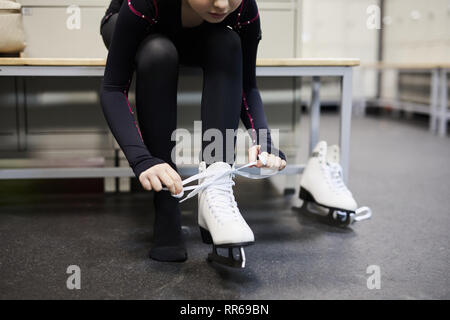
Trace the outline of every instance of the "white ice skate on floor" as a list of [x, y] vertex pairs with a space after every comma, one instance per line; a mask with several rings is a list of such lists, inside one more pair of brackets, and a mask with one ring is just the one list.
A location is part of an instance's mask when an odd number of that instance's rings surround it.
[[342, 169], [339, 163], [340, 158], [339, 153], [339, 146], [333, 145], [328, 147], [326, 141], [320, 141], [315, 147], [303, 173], [300, 185], [300, 192], [299, 196], [304, 202], [303, 206], [311, 211], [322, 215], [328, 211], [328, 216], [331, 222], [340, 226], [347, 226], [356, 221], [361, 221], [371, 217], [371, 212], [370, 208], [366, 207], [357, 208], [357, 204], [352, 194], [343, 181]]

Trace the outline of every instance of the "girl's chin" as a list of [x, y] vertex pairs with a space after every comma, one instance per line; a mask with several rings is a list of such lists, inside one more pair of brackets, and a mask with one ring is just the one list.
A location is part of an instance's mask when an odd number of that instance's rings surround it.
[[207, 17], [204, 17], [204, 21], [205, 20], [211, 23], [216, 23], [221, 22], [229, 15], [226, 15], [222, 17], [215, 17], [209, 14], [207, 14]]

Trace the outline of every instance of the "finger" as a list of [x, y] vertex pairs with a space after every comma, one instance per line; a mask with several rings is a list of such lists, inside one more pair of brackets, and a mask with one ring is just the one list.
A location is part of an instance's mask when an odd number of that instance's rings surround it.
[[140, 180], [142, 185], [145, 190], [150, 191], [152, 190], [152, 187], [147, 175], [144, 175]]
[[286, 161], [282, 159], [281, 163], [281, 167], [280, 170], [282, 170], [286, 167], [287, 163]]
[[171, 167], [166, 170], [166, 171], [174, 180], [174, 182], [178, 182], [182, 183], [182, 179], [178, 172]]
[[259, 153], [260, 148], [261, 146], [259, 145], [258, 145], [251, 147], [249, 150], [249, 163], [252, 162], [257, 161], [257, 156]]
[[158, 177], [154, 175], [153, 175], [149, 177], [152, 185], [152, 189], [158, 192], [162, 190], [162, 186], [160, 181]]
[[264, 165], [262, 161], [261, 160], [257, 160], [257, 162], [256, 167], [259, 168], [264, 167]]
[[270, 168], [273, 168], [275, 161], [275, 156], [273, 154], [269, 154], [267, 162], [267, 165], [266, 166]]
[[165, 171], [167, 172], [167, 173], [172, 179], [175, 184], [175, 188], [176, 194], [179, 194], [182, 190], [183, 189], [181, 177], [179, 175], [176, 171], [172, 169], [172, 170], [169, 169]]
[[175, 184], [172, 178], [168, 175], [166, 171], [162, 171], [158, 174], [158, 178], [159, 177], [161, 182], [167, 187], [172, 194], [174, 194], [176, 193], [175, 188]]
[[[266, 151], [265, 151], [261, 153], [259, 159], [267, 159], [265, 160], [267, 161], [269, 155]], [[262, 160], [260, 160], [261, 162], [262, 164]], [[266, 162], [266, 166], [267, 164], [267, 162]], [[264, 164], [263, 165], [264, 167]]]
[[279, 170], [281, 165], [281, 160], [282, 162], [281, 158], [276, 156], [275, 158], [274, 169], [275, 167], [278, 171]]

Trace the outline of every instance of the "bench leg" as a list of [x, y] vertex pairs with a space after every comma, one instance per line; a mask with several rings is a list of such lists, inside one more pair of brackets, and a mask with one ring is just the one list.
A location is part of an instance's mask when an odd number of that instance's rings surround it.
[[15, 81], [16, 98], [17, 108], [16, 112], [17, 118], [16, 122], [17, 126], [16, 128], [17, 136], [17, 141], [18, 151], [26, 151], [27, 149], [26, 121], [26, 94], [25, 79], [22, 77], [15, 77], [14, 81]]
[[437, 69], [433, 69], [432, 73], [431, 90], [430, 112], [430, 119], [429, 128], [431, 133], [435, 133], [437, 130], [438, 115], [439, 95], [439, 70]]
[[[119, 180], [119, 185], [118, 187], [120, 192], [130, 192], [131, 190], [131, 178], [129, 177], [120, 177]], [[129, 164], [127, 160], [125, 159], [120, 159], [119, 161], [120, 165], [118, 166], [123, 167], [129, 167]]]
[[341, 87], [342, 94], [341, 97], [340, 120], [340, 141], [341, 159], [341, 163], [343, 170], [343, 177], [344, 183], [348, 183], [349, 170], [350, 154], [350, 142], [351, 126], [352, 104], [352, 68], [345, 68], [345, 70], [342, 78]]
[[[105, 177], [104, 180], [104, 192], [107, 193], [112, 193], [116, 192], [116, 178], [114, 177]], [[107, 157], [105, 159], [105, 167], [115, 167], [115, 159]]]
[[400, 97], [400, 83], [401, 79], [400, 70], [394, 70], [395, 84], [395, 94], [393, 104], [393, 109], [391, 112], [393, 118], [398, 119], [401, 117], [402, 105], [402, 103]]
[[[294, 89], [294, 99], [293, 103], [294, 111], [293, 121], [292, 126], [293, 124], [294, 137], [299, 137], [298, 139], [293, 138], [295, 142], [301, 141], [300, 136], [301, 132], [301, 114], [302, 110], [301, 99], [301, 85], [302, 77], [294, 77], [293, 79]], [[285, 184], [283, 192], [284, 195], [290, 195], [296, 193], [296, 187], [299, 186], [298, 179], [298, 174], [293, 174], [291, 175], [285, 175]], [[294, 156], [287, 160], [289, 161], [288, 165], [292, 165], [300, 163], [299, 156], [299, 152], [297, 151]], [[300, 150], [300, 145], [296, 145], [296, 150]]]
[[309, 155], [311, 155], [314, 148], [318, 142], [319, 137], [320, 121], [320, 77], [316, 76], [312, 78], [312, 92], [310, 110], [310, 132], [309, 151]]
[[447, 130], [447, 126], [448, 94], [447, 72], [445, 69], [441, 69], [441, 76], [440, 82], [441, 84], [440, 93], [441, 99], [440, 97], [440, 102], [439, 119], [440, 117], [438, 132], [439, 136], [442, 137], [446, 136]]
[[[108, 167], [117, 167], [119, 166], [118, 157], [119, 149], [117, 148], [120, 148], [118, 144], [114, 138], [111, 131], [108, 131], [108, 137], [114, 149], [114, 156], [111, 157], [109, 156], [105, 158], [105, 166]], [[104, 178], [104, 192], [107, 193], [114, 193], [119, 191], [118, 181], [118, 177], [108, 177]]]

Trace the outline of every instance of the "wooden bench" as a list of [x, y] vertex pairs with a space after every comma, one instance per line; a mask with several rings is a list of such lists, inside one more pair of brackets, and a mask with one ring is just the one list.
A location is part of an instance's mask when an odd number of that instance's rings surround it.
[[[427, 73], [431, 74], [430, 88], [431, 88], [430, 100], [428, 104], [416, 103], [412, 103], [400, 101], [398, 81], [395, 89], [396, 93], [394, 98], [387, 101], [384, 99], [375, 99], [374, 102], [378, 105], [382, 105], [388, 103], [393, 109], [402, 110], [426, 114], [430, 115], [429, 128], [432, 133], [436, 133], [440, 136], [445, 136], [447, 131], [447, 124], [450, 118], [450, 111], [448, 108], [448, 79], [447, 75], [450, 69], [450, 63], [376, 63], [372, 64], [365, 64], [361, 65], [361, 78], [367, 70], [375, 70], [379, 72], [394, 71], [397, 77], [400, 72], [404, 72]], [[367, 103], [364, 93], [362, 93], [363, 101], [361, 101], [360, 110], [364, 114]]]
[[[341, 160], [344, 177], [344, 181], [348, 181], [351, 124], [352, 106], [352, 80], [353, 68], [360, 63], [358, 59], [307, 59], [293, 58], [291, 59], [258, 59], [256, 72], [256, 76], [273, 77], [292, 77], [296, 80], [300, 77], [313, 77], [312, 86], [309, 148], [310, 152], [318, 141], [319, 131], [320, 105], [320, 78], [326, 76], [333, 76], [341, 78], [340, 136]], [[0, 76], [16, 77], [20, 87], [21, 77], [50, 77], [54, 76], [103, 77], [106, 59], [30, 58], [0, 58]], [[13, 169], [0, 169], [0, 179], [77, 178], [122, 177], [134, 177], [131, 168], [119, 167], [107, 167], [105, 168], [65, 168]], [[304, 168], [304, 164], [290, 163], [281, 173], [287, 175], [300, 174]], [[191, 175], [197, 173], [198, 166], [180, 166], [180, 175]], [[24, 108], [25, 100], [23, 96], [18, 102], [19, 108]], [[294, 91], [300, 90], [296, 84]], [[295, 92], [296, 100], [299, 92]]]

